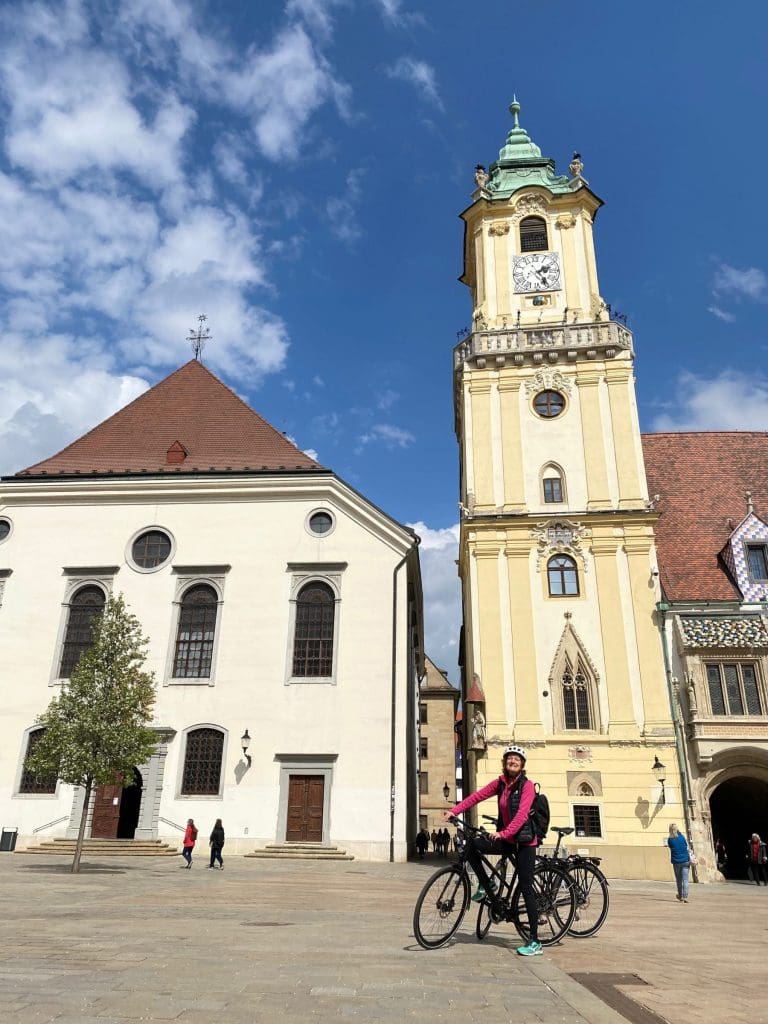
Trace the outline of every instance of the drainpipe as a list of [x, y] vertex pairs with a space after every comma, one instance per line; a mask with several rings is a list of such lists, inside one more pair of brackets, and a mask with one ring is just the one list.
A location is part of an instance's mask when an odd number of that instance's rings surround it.
[[[666, 630], [666, 613], [670, 605], [664, 602], [658, 602], [656, 606], [661, 618], [660, 626], [667, 687], [675, 735], [675, 740], [683, 794], [686, 834], [690, 839], [692, 831], [690, 784], [688, 776], [688, 765], [685, 753], [681, 724], [679, 718], [677, 702], [672, 681], [672, 670]], [[698, 874], [696, 866], [692, 866], [693, 881], [698, 883]]]
[[[393, 570], [392, 640], [391, 673], [391, 721], [390, 750], [390, 820], [389, 859], [390, 863], [394, 863], [395, 800], [396, 772], [396, 710], [397, 678], [397, 613], [398, 609], [397, 594], [397, 579], [399, 571], [407, 561], [411, 548], [403, 557]], [[406, 649], [410, 649], [408, 643]]]

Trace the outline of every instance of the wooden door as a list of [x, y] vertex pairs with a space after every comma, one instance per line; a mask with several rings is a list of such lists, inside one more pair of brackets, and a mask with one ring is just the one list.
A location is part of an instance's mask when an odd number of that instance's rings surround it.
[[289, 787], [286, 838], [286, 842], [321, 842], [323, 829], [324, 777], [309, 775], [290, 775], [289, 780]]
[[122, 784], [99, 786], [96, 790], [94, 798], [91, 833], [91, 838], [105, 838], [112, 839], [117, 837], [121, 799], [123, 791]]

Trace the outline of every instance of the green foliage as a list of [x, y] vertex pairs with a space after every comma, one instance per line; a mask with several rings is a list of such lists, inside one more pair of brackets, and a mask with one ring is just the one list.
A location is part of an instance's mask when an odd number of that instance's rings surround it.
[[27, 763], [28, 769], [40, 778], [55, 775], [63, 782], [78, 785], [113, 784], [121, 774], [125, 785], [133, 782], [133, 767], [146, 761], [156, 744], [156, 734], [146, 726], [151, 721], [155, 698], [154, 675], [143, 671], [148, 641], [143, 635], [138, 619], [127, 611], [123, 596], [108, 598], [103, 613], [93, 623], [93, 643], [82, 655], [69, 680], [63, 683], [61, 692], [38, 719], [45, 732]]

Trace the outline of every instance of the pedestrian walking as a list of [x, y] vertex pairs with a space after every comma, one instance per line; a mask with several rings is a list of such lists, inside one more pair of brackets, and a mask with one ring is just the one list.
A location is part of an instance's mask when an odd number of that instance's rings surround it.
[[181, 866], [191, 869], [192, 863], [192, 853], [197, 839], [198, 831], [192, 818], [188, 819], [183, 842], [182, 854], [187, 864]]
[[438, 853], [438, 835], [437, 831], [433, 828], [431, 835], [431, 839], [433, 850], [433, 852]]
[[727, 863], [727, 851], [724, 843], [722, 839], [718, 838], [715, 843], [715, 848], [717, 869], [724, 874]]
[[447, 857], [449, 848], [450, 841], [450, 837], [447, 828], [443, 828], [441, 832], [441, 853], [444, 858]]
[[671, 854], [671, 860], [677, 887], [677, 900], [684, 903], [688, 903], [689, 888], [690, 853], [688, 843], [684, 835], [679, 832], [677, 825], [673, 823], [669, 827], [669, 836], [667, 841]]
[[209, 869], [215, 868], [215, 861], [218, 861], [219, 868], [223, 870], [223, 862], [221, 854], [225, 841], [225, 835], [221, 818], [215, 820], [216, 821], [209, 838], [210, 850], [210, 858]]
[[768, 850], [765, 843], [757, 833], [753, 833], [749, 843], [747, 857], [749, 878], [759, 886], [761, 879], [768, 887]]

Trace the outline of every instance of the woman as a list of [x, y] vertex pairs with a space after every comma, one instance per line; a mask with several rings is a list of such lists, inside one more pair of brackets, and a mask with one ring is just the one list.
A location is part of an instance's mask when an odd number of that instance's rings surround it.
[[198, 831], [192, 818], [188, 820], [183, 842], [182, 854], [187, 863], [181, 866], [190, 869], [192, 865], [192, 852], [194, 848], [198, 833]]
[[215, 824], [209, 838], [210, 848], [211, 850], [209, 868], [213, 869], [215, 866], [215, 861], [218, 860], [219, 866], [223, 871], [223, 862], [221, 853], [225, 840], [225, 836], [221, 818], [216, 820]]
[[478, 878], [479, 887], [472, 899], [479, 902], [485, 899], [487, 892], [493, 889], [483, 866], [482, 853], [509, 853], [516, 859], [519, 883], [527, 911], [530, 930], [529, 941], [515, 950], [521, 956], [542, 955], [542, 946], [538, 939], [538, 913], [533, 877], [538, 841], [529, 821], [529, 815], [536, 794], [534, 784], [525, 776], [526, 754], [524, 749], [516, 745], [510, 745], [503, 751], [501, 775], [445, 812], [444, 818], [448, 820], [484, 800], [497, 796], [499, 813], [497, 831], [486, 836], [468, 836], [469, 861]]
[[671, 852], [671, 860], [677, 887], [677, 900], [684, 903], [688, 903], [689, 889], [689, 880], [690, 858], [688, 843], [684, 835], [679, 832], [677, 825], [673, 823], [669, 827], [669, 836], [667, 843]]

